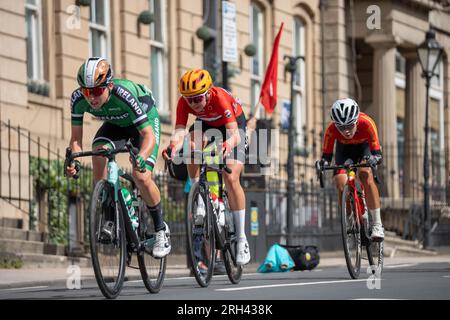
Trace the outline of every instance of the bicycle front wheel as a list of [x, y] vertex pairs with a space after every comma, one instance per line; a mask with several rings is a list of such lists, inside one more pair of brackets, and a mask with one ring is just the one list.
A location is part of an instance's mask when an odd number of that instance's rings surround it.
[[90, 212], [90, 246], [92, 263], [97, 283], [103, 295], [109, 299], [113, 299], [118, 296], [123, 286], [126, 263], [126, 254], [125, 231], [121, 206], [116, 206], [112, 197], [112, 188], [107, 181], [101, 180], [96, 185], [91, 199]]
[[[202, 192], [199, 181], [192, 185], [189, 195], [186, 220], [186, 228], [188, 243], [188, 255], [192, 263], [192, 270], [197, 283], [202, 287], [208, 287], [213, 274], [215, 255], [215, 237], [211, 204], [204, 191]], [[199, 201], [203, 201], [204, 206], [199, 206]], [[208, 190], [208, 185], [206, 184], [205, 189]]]
[[[143, 244], [142, 248], [137, 257], [142, 279], [147, 290], [151, 293], [158, 293], [160, 290], [163, 284], [165, 276], [167, 263], [167, 257], [159, 258], [155, 258], [152, 253], [153, 249], [153, 244], [156, 236], [147, 230], [151, 226], [153, 221], [147, 208], [143, 201], [140, 201], [139, 207], [140, 209], [139, 217], [140, 215], [138, 231], [139, 237]], [[151, 236], [146, 236], [146, 234]]]
[[242, 276], [243, 270], [243, 266], [236, 263], [237, 249], [237, 238], [235, 232], [236, 229], [233, 215], [229, 206], [228, 199], [225, 193], [223, 196], [223, 201], [225, 208], [225, 237], [226, 243], [225, 247], [222, 251], [225, 266], [228, 277], [231, 283], [236, 284], [240, 282]]
[[361, 227], [357, 215], [355, 201], [353, 194], [350, 191], [349, 187], [345, 185], [342, 195], [341, 212], [341, 228], [345, 257], [348, 271], [352, 279], [356, 279], [359, 277], [361, 264], [361, 242], [360, 229]]
[[243, 270], [243, 266], [236, 263], [237, 243], [235, 240], [230, 243], [230, 247], [223, 250], [222, 249], [223, 254], [224, 262], [227, 274], [229, 279], [231, 283], [236, 284], [240, 282], [242, 275]]

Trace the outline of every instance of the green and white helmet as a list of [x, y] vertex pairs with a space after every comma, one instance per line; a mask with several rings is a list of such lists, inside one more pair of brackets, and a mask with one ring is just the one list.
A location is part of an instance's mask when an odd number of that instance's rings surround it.
[[87, 88], [92, 88], [105, 85], [109, 83], [113, 78], [113, 71], [111, 65], [107, 59], [100, 57], [92, 57], [87, 59], [79, 69], [77, 77], [78, 84], [82, 87]]

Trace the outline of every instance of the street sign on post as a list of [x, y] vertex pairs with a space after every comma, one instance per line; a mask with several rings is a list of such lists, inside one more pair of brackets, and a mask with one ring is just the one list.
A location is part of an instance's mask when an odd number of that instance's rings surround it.
[[222, 60], [225, 62], [237, 62], [238, 58], [237, 41], [236, 11], [236, 4], [226, 1], [222, 1]]

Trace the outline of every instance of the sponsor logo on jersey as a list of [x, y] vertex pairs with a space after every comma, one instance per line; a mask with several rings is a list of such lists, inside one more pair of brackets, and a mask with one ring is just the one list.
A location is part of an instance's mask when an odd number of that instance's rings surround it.
[[117, 95], [127, 102], [127, 103], [134, 111], [137, 116], [143, 115], [142, 114], [143, 112], [135, 98], [133, 97], [129, 91], [124, 89], [120, 87], [117, 87], [116, 94], [117, 92]]
[[230, 110], [225, 110], [224, 114], [226, 118], [231, 118], [232, 114]]
[[121, 115], [96, 115], [96, 119], [97, 118], [104, 121], [122, 120], [123, 120], [129, 117], [129, 114], [127, 113], [125, 113]]
[[71, 99], [71, 105], [73, 109], [75, 102], [76, 104], [76, 101], [82, 98], [82, 95], [81, 90], [77, 90], [73, 92]]

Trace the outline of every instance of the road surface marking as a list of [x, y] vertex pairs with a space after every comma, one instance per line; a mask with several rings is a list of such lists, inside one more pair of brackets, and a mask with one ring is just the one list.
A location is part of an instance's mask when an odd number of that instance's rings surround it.
[[450, 278], [450, 275], [446, 275], [448, 276], [442, 276], [445, 278]]
[[214, 291], [234, 291], [249, 290], [267, 288], [287, 287], [296, 286], [305, 286], [312, 285], [329, 284], [350, 283], [363, 282], [367, 282], [367, 279], [359, 279], [357, 280], [342, 280], [332, 281], [310, 282], [294, 283], [269, 285], [253, 286], [245, 287], [231, 288], [217, 289]]
[[353, 300], [407, 300], [409, 299], [397, 298], [358, 298], [354, 299], [350, 299]]
[[407, 267], [415, 266], [418, 264], [401, 264], [397, 265], [387, 265], [383, 267], [385, 268], [392, 269], [396, 268], [400, 268]]
[[14, 288], [4, 289], [0, 289], [0, 291], [7, 291], [22, 290], [39, 289], [48, 288], [48, 286], [36, 286], [34, 287], [30, 287]]

